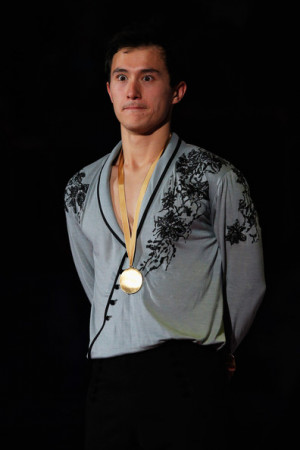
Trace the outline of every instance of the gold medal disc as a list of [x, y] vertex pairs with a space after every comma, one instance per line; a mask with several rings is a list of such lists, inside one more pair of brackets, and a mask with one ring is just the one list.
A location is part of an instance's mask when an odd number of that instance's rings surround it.
[[120, 276], [120, 284], [121, 288], [125, 293], [129, 294], [133, 294], [139, 291], [142, 286], [143, 282], [143, 277], [140, 271], [136, 269], [131, 267], [123, 271], [121, 275]]

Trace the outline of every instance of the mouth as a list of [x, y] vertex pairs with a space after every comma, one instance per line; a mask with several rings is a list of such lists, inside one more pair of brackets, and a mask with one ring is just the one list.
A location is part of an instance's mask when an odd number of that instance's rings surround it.
[[121, 109], [126, 110], [142, 110], [146, 109], [146, 106], [142, 105], [131, 104], [127, 105], [126, 105]]

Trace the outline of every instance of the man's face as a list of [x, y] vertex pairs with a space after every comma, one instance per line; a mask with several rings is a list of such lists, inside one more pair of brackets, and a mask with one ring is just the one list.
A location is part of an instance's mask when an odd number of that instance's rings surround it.
[[169, 74], [163, 56], [162, 49], [156, 46], [148, 46], [150, 47], [124, 48], [120, 50], [113, 56], [111, 68], [111, 78], [109, 83], [107, 83], [107, 89], [113, 105], [116, 116], [123, 128], [132, 133], [137, 134], [148, 134], [153, 132], [170, 120], [172, 105], [177, 102], [175, 90], [171, 88]]

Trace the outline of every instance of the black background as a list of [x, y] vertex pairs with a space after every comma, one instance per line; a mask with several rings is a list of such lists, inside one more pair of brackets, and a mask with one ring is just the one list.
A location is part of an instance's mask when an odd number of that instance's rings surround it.
[[238, 368], [231, 385], [228, 407], [229, 425], [223, 448], [238, 449], [291, 448], [297, 431], [297, 414], [293, 410], [298, 404], [300, 366], [299, 361], [299, 285], [298, 186], [299, 168], [297, 156], [300, 141], [297, 85], [299, 81], [297, 70], [299, 39], [296, 12], [286, 3], [211, 0], [170, 4], [161, 12], [162, 2], [132, 4], [109, 2], [103, 5], [96, 1], [45, 1], [37, 3], [11, 3], [1, 13], [1, 122], [2, 198], [2, 275], [2, 304], [1, 432], [8, 448], [16, 448], [19, 441], [33, 448], [54, 449], [82, 449], [84, 400], [89, 369], [85, 358], [88, 342], [89, 305], [75, 272], [66, 233], [63, 202], [65, 184], [76, 171], [110, 151], [119, 139], [119, 128], [106, 93], [103, 69], [104, 43], [108, 36], [130, 21], [149, 17], [158, 21], [181, 42], [185, 50], [181, 55], [188, 63], [188, 89], [185, 99], [174, 110], [173, 128], [185, 141], [202, 146], [229, 160], [243, 172], [250, 184], [252, 196], [258, 210], [263, 234], [267, 283], [267, 294], [251, 330], [236, 353]]

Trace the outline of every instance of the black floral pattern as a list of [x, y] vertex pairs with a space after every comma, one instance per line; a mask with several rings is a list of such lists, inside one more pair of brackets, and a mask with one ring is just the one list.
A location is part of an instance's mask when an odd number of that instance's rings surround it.
[[[243, 190], [242, 194], [243, 196], [240, 200], [238, 209], [241, 214], [243, 221], [241, 222], [238, 218], [232, 226], [227, 226], [227, 232], [225, 236], [225, 240], [231, 243], [231, 245], [239, 243], [241, 241], [246, 241], [247, 233], [252, 239], [252, 243], [259, 241], [258, 226], [258, 219], [256, 211], [253, 203], [250, 196], [250, 192], [248, 184], [246, 180], [239, 170], [233, 167], [233, 171], [237, 177], [237, 182], [243, 186]], [[252, 230], [252, 233], [249, 231]]]
[[[238, 210], [244, 220], [240, 222], [238, 217], [233, 224], [227, 227], [227, 232], [225, 238], [232, 245], [246, 240], [248, 233], [252, 238], [252, 242], [258, 241], [257, 220], [256, 213], [250, 197], [248, 185], [242, 174], [227, 161], [207, 151], [199, 148], [191, 150], [188, 154], [181, 155], [176, 164], [176, 179], [172, 176], [169, 182], [168, 189], [162, 199], [162, 208], [154, 219], [153, 239], [149, 240], [146, 246], [149, 250], [148, 258], [142, 262], [140, 269], [144, 271], [145, 276], [151, 271], [163, 265], [168, 269], [169, 265], [176, 254], [176, 245], [180, 239], [186, 242], [192, 231], [192, 224], [204, 214], [208, 206], [209, 196], [209, 186], [206, 173], [217, 174], [224, 165], [230, 167], [237, 176], [237, 182], [243, 185], [243, 196], [240, 201]], [[249, 230], [253, 230], [252, 235]]]
[[145, 274], [165, 264], [166, 271], [176, 252], [176, 244], [180, 239], [187, 240], [192, 232], [192, 224], [196, 220], [203, 214], [206, 209], [205, 205], [209, 199], [209, 186], [205, 176], [205, 172], [217, 173], [226, 161], [219, 158], [209, 152], [198, 149], [193, 149], [189, 154], [185, 154], [181, 156], [176, 164], [176, 181], [172, 176], [169, 182], [169, 187], [162, 200], [162, 209], [158, 212], [160, 213], [154, 220], [153, 240], [148, 240], [147, 247], [150, 251], [147, 259], [142, 263], [141, 268]]
[[65, 192], [65, 211], [68, 212], [70, 207], [76, 215], [80, 223], [82, 211], [89, 185], [82, 182], [86, 174], [82, 171], [75, 174], [69, 181], [66, 187]]
[[245, 233], [244, 232], [246, 227], [243, 224], [242, 226], [237, 218], [233, 225], [227, 227], [228, 232], [227, 233], [224, 239], [228, 241], [232, 244], [236, 244], [240, 242], [241, 241], [246, 241], [247, 237]]

